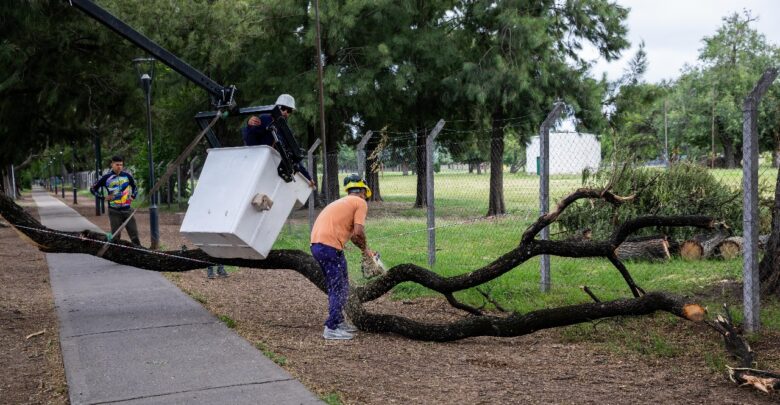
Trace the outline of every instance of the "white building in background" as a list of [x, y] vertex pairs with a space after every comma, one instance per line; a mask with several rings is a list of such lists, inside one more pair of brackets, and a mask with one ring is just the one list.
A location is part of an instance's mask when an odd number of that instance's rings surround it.
[[[551, 132], [549, 140], [550, 174], [580, 174], [585, 167], [594, 171], [598, 169], [601, 161], [601, 146], [596, 136], [592, 134], [573, 132]], [[533, 136], [526, 148], [526, 173], [537, 174], [540, 154], [540, 136]]]

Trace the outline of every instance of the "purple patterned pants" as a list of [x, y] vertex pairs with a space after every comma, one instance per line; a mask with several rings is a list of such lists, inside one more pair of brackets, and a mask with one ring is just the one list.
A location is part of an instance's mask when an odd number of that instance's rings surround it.
[[336, 329], [340, 323], [344, 321], [342, 312], [347, 300], [349, 289], [347, 266], [347, 262], [343, 252], [327, 245], [316, 243], [311, 245], [311, 250], [314, 257], [320, 265], [325, 277], [328, 293], [329, 315], [324, 325], [331, 329]]

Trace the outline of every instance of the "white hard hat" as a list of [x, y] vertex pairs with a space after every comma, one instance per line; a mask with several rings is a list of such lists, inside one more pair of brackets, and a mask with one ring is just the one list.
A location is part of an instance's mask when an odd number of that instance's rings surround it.
[[288, 107], [293, 109], [294, 110], [296, 109], [295, 105], [295, 101], [293, 97], [291, 95], [287, 94], [281, 94], [277, 99], [275, 105]]

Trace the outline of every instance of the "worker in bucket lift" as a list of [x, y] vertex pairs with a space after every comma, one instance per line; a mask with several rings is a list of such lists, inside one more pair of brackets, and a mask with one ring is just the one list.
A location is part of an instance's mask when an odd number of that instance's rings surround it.
[[365, 257], [372, 257], [374, 253], [368, 247], [365, 231], [365, 223], [368, 207], [366, 199], [371, 197], [372, 192], [359, 175], [351, 174], [344, 179], [344, 189], [348, 195], [327, 205], [318, 216], [312, 229], [310, 242], [312, 254], [319, 264], [325, 277], [328, 295], [328, 315], [323, 334], [324, 339], [349, 340], [357, 329], [346, 321], [343, 314], [349, 291], [347, 264], [343, 251], [346, 243], [351, 240], [360, 249]]
[[[123, 158], [115, 155], [111, 159], [111, 171], [100, 178], [90, 187], [90, 192], [97, 197], [101, 197], [99, 193], [103, 187], [108, 191], [107, 199], [109, 207], [109, 217], [112, 235], [112, 239], [120, 239], [122, 233], [112, 234], [132, 215], [131, 208], [131, 201], [136, 198], [138, 191], [133, 176], [123, 170], [124, 165]], [[131, 217], [126, 228], [133, 244], [140, 245], [135, 217]]]
[[[275, 142], [273, 132], [274, 119], [271, 114], [262, 114], [258, 116], [251, 116], [248, 121], [246, 126], [242, 128], [242, 136], [245, 146], [265, 145], [273, 147]], [[288, 121], [290, 115], [295, 111], [295, 100], [290, 94], [282, 94], [277, 99], [275, 104], [279, 109], [283, 118]], [[302, 174], [308, 180], [310, 187], [314, 188], [315, 184], [311, 176], [305, 167], [299, 163], [295, 163], [294, 169]]]

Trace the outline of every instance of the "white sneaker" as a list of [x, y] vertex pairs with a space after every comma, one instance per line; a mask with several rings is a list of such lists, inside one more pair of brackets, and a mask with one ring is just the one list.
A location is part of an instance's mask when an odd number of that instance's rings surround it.
[[358, 331], [358, 328], [349, 322], [346, 319], [340, 323], [337, 328], [338, 329], [342, 330], [349, 333], [353, 333]]
[[340, 328], [335, 329], [331, 329], [326, 326], [323, 333], [323, 338], [329, 340], [348, 340], [353, 338], [352, 334]]

